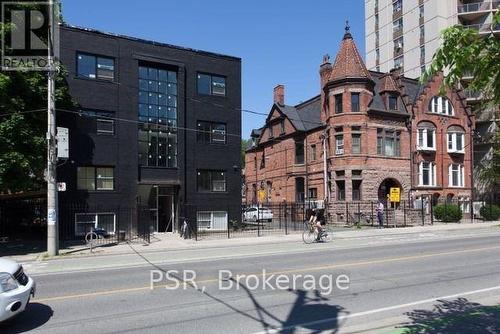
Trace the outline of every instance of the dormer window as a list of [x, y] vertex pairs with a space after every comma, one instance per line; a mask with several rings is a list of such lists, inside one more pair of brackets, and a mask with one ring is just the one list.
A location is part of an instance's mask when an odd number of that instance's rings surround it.
[[269, 138], [274, 138], [274, 136], [273, 125], [269, 125]]
[[389, 110], [398, 110], [398, 99], [397, 95], [389, 95], [388, 98], [388, 104]]
[[285, 125], [285, 120], [283, 120], [285, 119], [281, 120], [280, 125], [281, 133], [283, 136], [286, 132]]
[[440, 96], [434, 96], [429, 103], [428, 110], [429, 112], [443, 115], [452, 116], [454, 115], [454, 110], [453, 106], [449, 100], [448, 98]]
[[417, 133], [417, 150], [434, 151], [436, 150], [436, 129], [433, 123], [429, 122], [422, 122], [418, 124]]

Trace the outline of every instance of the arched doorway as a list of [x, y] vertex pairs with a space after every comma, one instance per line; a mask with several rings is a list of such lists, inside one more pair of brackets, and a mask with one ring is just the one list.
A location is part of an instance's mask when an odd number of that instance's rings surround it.
[[391, 178], [387, 178], [382, 181], [378, 189], [378, 199], [384, 203], [388, 204], [388, 198], [390, 193], [390, 189], [393, 188], [399, 188], [400, 190], [400, 197], [401, 201], [404, 197], [403, 196], [403, 187], [402, 187], [400, 182], [395, 179]]

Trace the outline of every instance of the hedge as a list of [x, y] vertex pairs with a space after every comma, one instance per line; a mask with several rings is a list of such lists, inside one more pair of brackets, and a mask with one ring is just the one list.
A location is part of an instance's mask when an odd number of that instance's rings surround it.
[[462, 212], [459, 206], [454, 204], [440, 204], [434, 207], [434, 215], [436, 219], [445, 222], [459, 222], [462, 218]]
[[483, 220], [491, 221], [495, 221], [499, 219], [500, 217], [500, 207], [494, 204], [489, 204], [482, 206], [480, 209], [480, 215], [485, 219]]

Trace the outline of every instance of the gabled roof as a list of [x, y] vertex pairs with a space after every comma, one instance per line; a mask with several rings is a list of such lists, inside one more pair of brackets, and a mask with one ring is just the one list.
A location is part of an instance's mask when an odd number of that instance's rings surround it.
[[330, 81], [340, 80], [350, 78], [362, 78], [371, 79], [370, 73], [367, 69], [361, 57], [354, 41], [347, 29], [342, 41], [334, 63], [330, 77]]
[[318, 96], [294, 106], [278, 106], [286, 117], [287, 117], [295, 128], [299, 131], [309, 131], [324, 125], [321, 121], [320, 114], [321, 107], [320, 96]]

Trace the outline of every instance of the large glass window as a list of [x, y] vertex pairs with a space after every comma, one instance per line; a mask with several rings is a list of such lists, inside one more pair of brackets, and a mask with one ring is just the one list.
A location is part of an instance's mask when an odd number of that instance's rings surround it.
[[448, 152], [451, 153], [464, 153], [464, 142], [465, 134], [461, 127], [455, 126], [453, 126], [448, 129], [447, 137], [448, 147]]
[[224, 171], [216, 170], [197, 170], [197, 190], [200, 192], [226, 192], [226, 177]]
[[226, 96], [226, 81], [225, 77], [208, 74], [198, 73], [197, 78], [197, 84], [198, 94], [207, 95]]
[[116, 229], [116, 218], [114, 213], [76, 213], [75, 216], [75, 236], [83, 236], [95, 229], [103, 229], [110, 234], [114, 234]]
[[399, 11], [402, 10], [402, 5], [403, 1], [401, 0], [395, 0], [393, 3], [393, 11], [394, 13]]
[[418, 124], [417, 135], [417, 150], [432, 150], [432, 151], [436, 150], [436, 129], [434, 125], [430, 122], [422, 122]]
[[77, 167], [77, 188], [80, 190], [101, 191], [110, 190], [114, 190], [114, 168], [110, 167]]
[[177, 72], [168, 70], [143, 66], [139, 66], [139, 119], [140, 123], [139, 128], [139, 163], [144, 166], [163, 167], [177, 167]]
[[114, 68], [114, 59], [107, 57], [102, 57], [88, 54], [78, 53], [77, 56], [77, 74], [79, 77], [83, 77], [91, 79], [97, 79], [113, 81], [115, 77]]
[[433, 162], [422, 161], [419, 165], [419, 186], [436, 186], [436, 164]]
[[226, 125], [222, 123], [207, 122], [203, 121], [197, 121], [197, 141], [205, 143], [211, 143], [226, 144]]
[[400, 135], [401, 135], [400, 131], [396, 131], [388, 129], [377, 129], [377, 154], [387, 156], [396, 156], [396, 157], [400, 156]]
[[449, 186], [452, 187], [464, 187], [465, 181], [464, 173], [464, 169], [463, 165], [459, 164], [451, 164], [449, 167]]
[[450, 101], [445, 97], [439, 96], [435, 96], [430, 100], [429, 104], [428, 109], [429, 112], [436, 113], [444, 115], [453, 116], [454, 114], [454, 110], [453, 106]]

